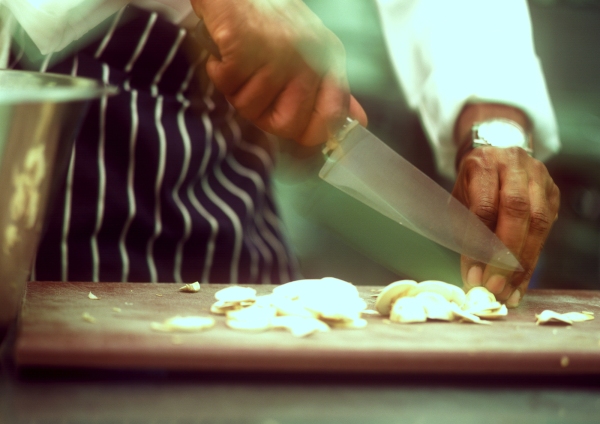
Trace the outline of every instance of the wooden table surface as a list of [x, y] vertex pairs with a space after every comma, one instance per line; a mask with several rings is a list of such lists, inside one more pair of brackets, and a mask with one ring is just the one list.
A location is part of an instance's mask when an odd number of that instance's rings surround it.
[[[395, 373], [459, 373], [463, 374], [502, 373], [542, 375], [562, 374], [567, 375], [600, 373], [600, 319], [565, 326], [559, 325], [535, 326], [535, 314], [547, 308], [558, 312], [589, 311], [600, 317], [600, 291], [531, 290], [517, 309], [510, 310], [507, 317], [488, 326], [462, 323], [430, 322], [418, 324], [393, 324], [378, 316], [367, 316], [367, 328], [360, 330], [337, 330], [298, 339], [282, 329], [256, 333], [235, 331], [226, 327], [223, 317], [215, 316], [217, 322], [214, 328], [201, 333], [175, 335], [155, 332], [150, 327], [151, 322], [160, 321], [175, 315], [208, 315], [216, 291], [227, 286], [221, 285], [203, 285], [199, 293], [181, 293], [177, 284], [123, 283], [68, 283], [30, 282], [28, 286], [14, 349], [16, 364], [21, 367], [79, 367], [109, 369], [156, 369], [210, 371], [249, 371], [386, 374]], [[372, 310], [376, 287], [357, 287]], [[254, 286], [260, 295], [270, 293], [274, 286]], [[81, 318], [86, 311], [97, 320], [90, 324]], [[94, 301], [87, 298], [90, 291], [100, 298]]]

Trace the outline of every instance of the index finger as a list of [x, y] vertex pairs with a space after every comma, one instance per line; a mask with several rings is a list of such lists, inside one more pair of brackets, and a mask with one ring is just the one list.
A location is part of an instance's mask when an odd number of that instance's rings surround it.
[[[531, 207], [529, 193], [529, 177], [523, 167], [503, 167], [499, 172], [500, 189], [498, 195], [498, 215], [495, 233], [508, 249], [519, 259], [523, 248], [527, 240]], [[513, 271], [487, 266], [483, 274], [484, 285], [489, 291], [498, 296], [503, 293]], [[507, 299], [497, 299], [503, 301]]]
[[323, 143], [341, 127], [348, 114], [351, 97], [347, 83], [345, 79], [330, 73], [325, 75], [322, 80], [315, 99], [312, 113], [310, 120], [303, 133], [297, 140], [301, 145], [310, 146]]
[[560, 203], [560, 193], [558, 188], [551, 179], [541, 180], [532, 177], [529, 186], [531, 209], [527, 237], [519, 259], [525, 271], [514, 274], [499, 297], [501, 300], [510, 299], [507, 303], [508, 307], [516, 307], [524, 295], [537, 264], [541, 251], [546, 240], [556, 219]]

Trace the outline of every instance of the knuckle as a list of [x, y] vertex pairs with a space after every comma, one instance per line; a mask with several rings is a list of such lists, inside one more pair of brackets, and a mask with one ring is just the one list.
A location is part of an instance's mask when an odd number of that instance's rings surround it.
[[498, 209], [495, 205], [495, 203], [488, 200], [484, 200], [475, 208], [474, 212], [477, 217], [489, 227], [494, 227], [497, 220], [498, 213]]
[[485, 148], [477, 148], [472, 150], [464, 157], [463, 162], [463, 166], [468, 170], [473, 170], [483, 168], [486, 160], [486, 155]]
[[487, 164], [486, 159], [480, 151], [484, 150], [486, 149], [480, 148], [479, 149], [475, 149], [464, 157], [460, 165], [460, 173], [466, 175], [468, 179], [479, 177], [483, 174], [487, 174], [491, 168]]
[[284, 138], [298, 140], [301, 136], [304, 130], [296, 124], [288, 122], [278, 122], [270, 125], [274, 129], [274, 133]]
[[240, 100], [236, 99], [230, 102], [232, 105], [241, 116], [252, 123], [256, 123], [264, 114], [266, 109], [268, 109], [268, 105], [258, 105], [247, 100]]
[[540, 211], [533, 211], [530, 216], [529, 230], [530, 232], [542, 235], [548, 233], [553, 224], [554, 217], [550, 217], [548, 213]]
[[238, 38], [235, 29], [238, 27], [234, 26], [220, 25], [211, 35], [215, 43], [219, 46], [228, 46], [233, 43], [235, 43]]
[[510, 216], [518, 218], [523, 218], [528, 216], [530, 212], [530, 202], [528, 197], [520, 193], [513, 192], [511, 193], [507, 193], [501, 192], [500, 199], [501, 205], [503, 210], [507, 212]]

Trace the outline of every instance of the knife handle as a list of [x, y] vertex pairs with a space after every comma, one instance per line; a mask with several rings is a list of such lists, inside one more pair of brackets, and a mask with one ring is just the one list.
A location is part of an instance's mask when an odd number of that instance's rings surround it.
[[325, 144], [325, 146], [322, 151], [325, 156], [329, 157], [332, 151], [336, 149], [339, 146], [340, 142], [344, 140], [350, 131], [356, 127], [360, 123], [358, 121], [351, 118], [347, 117], [345, 122], [343, 126], [338, 130], [336, 134], [329, 139]]

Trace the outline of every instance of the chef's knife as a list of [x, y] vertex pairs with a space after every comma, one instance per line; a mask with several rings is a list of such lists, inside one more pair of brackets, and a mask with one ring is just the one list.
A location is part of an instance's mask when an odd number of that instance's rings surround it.
[[358, 123], [349, 119], [347, 124], [338, 134], [336, 138], [329, 141], [324, 151], [327, 159], [319, 174], [323, 180], [357, 199], [391, 219], [427, 238], [447, 248], [481, 262], [505, 269], [522, 270], [518, 260], [493, 232], [474, 214], [442, 187]]
[[[323, 180], [369, 206], [380, 213], [423, 236], [449, 249], [480, 262], [511, 270], [523, 270], [518, 260], [494, 233], [474, 214], [442, 187], [355, 121], [348, 118], [348, 122], [335, 138], [328, 142], [324, 150], [327, 160], [318, 174]], [[214, 57], [221, 58], [218, 47], [211, 38], [202, 19], [196, 27], [196, 38]]]

